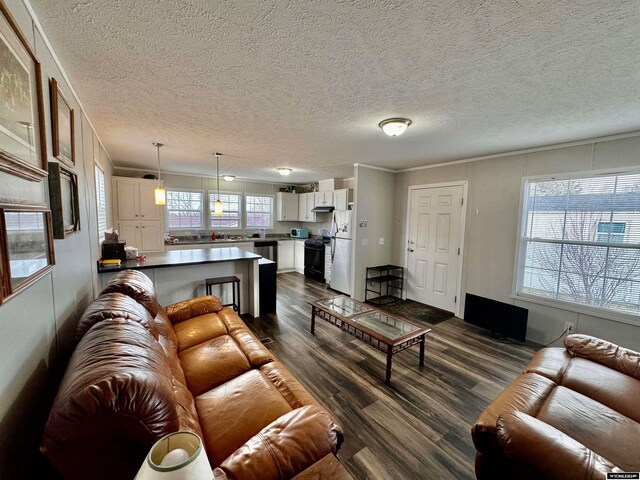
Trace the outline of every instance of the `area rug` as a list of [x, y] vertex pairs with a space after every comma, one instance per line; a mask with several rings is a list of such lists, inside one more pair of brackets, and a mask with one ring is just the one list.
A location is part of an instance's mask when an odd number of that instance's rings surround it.
[[398, 301], [378, 307], [393, 314], [412, 320], [418, 320], [433, 325], [435, 325], [445, 321], [453, 317], [452, 313], [437, 309], [412, 300], [398, 300]]

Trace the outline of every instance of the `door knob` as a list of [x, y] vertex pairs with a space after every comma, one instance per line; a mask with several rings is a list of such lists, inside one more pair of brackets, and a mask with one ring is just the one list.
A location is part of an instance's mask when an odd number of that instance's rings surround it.
[[409, 241], [410, 246], [411, 245], [414, 245], [415, 242], [413, 241]]
[[414, 252], [414, 249], [410, 248], [406, 249], [410, 252]]

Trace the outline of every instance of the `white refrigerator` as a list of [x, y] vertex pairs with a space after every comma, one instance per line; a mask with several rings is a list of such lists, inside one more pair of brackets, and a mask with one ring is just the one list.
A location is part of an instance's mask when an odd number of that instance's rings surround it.
[[332, 230], [332, 256], [331, 277], [329, 285], [330, 288], [347, 295], [351, 295], [351, 285], [352, 273], [351, 269], [352, 253], [352, 211], [335, 210], [333, 213]]

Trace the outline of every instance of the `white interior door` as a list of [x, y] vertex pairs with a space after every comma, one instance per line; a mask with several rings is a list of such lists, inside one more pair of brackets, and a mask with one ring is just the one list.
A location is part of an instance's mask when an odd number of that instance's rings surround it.
[[418, 189], [412, 190], [410, 200], [409, 234], [407, 249], [407, 298], [451, 312], [456, 312], [458, 276], [460, 258], [464, 186], [459, 185]]

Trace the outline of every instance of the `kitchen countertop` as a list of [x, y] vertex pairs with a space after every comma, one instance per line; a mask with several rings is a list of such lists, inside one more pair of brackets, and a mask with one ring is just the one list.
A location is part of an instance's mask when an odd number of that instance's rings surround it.
[[131, 269], [147, 269], [200, 264], [230, 262], [236, 261], [255, 260], [262, 258], [263, 256], [251, 253], [236, 247], [230, 247], [228, 248], [217, 248], [213, 249], [209, 248], [197, 248], [185, 250], [175, 250], [154, 254], [148, 254], [145, 261], [129, 260], [123, 262], [118, 266], [104, 266], [98, 263], [98, 273], [113, 272]]
[[253, 238], [231, 239], [217, 239], [214, 241], [209, 239], [193, 240], [187, 240], [179, 241], [175, 243], [169, 243], [165, 242], [165, 244], [170, 246], [181, 245], [200, 245], [215, 244], [238, 243], [258, 243], [274, 241], [292, 240], [296, 240], [297, 238], [286, 235], [282, 235], [284, 236], [261, 238]]

